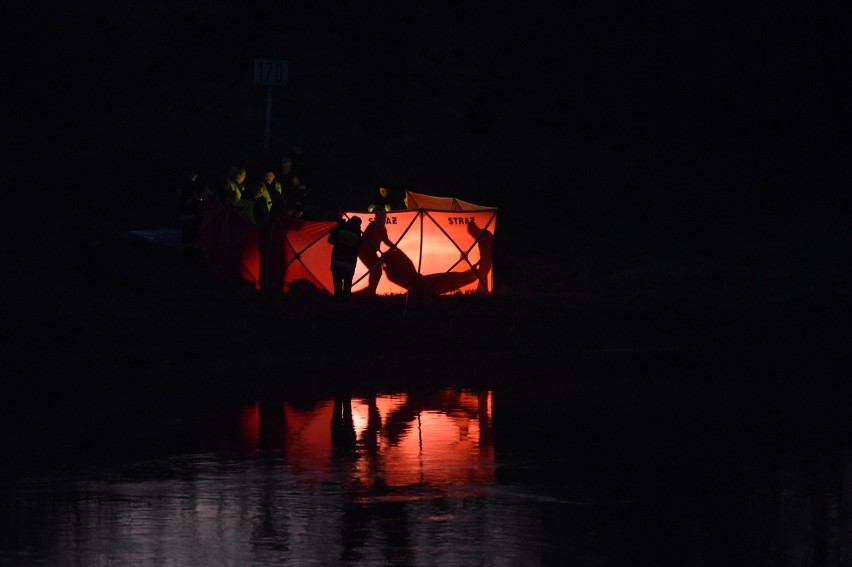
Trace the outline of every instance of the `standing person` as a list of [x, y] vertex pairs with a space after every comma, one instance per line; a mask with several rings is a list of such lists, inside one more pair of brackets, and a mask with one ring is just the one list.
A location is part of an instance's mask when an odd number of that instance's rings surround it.
[[359, 216], [354, 216], [347, 221], [339, 220], [338, 225], [330, 232], [328, 240], [333, 246], [331, 257], [331, 268], [334, 284], [334, 295], [335, 301], [347, 303], [351, 295], [351, 289], [357, 260], [358, 250], [362, 242], [362, 234], [360, 228], [362, 220]]
[[276, 191], [275, 180], [275, 175], [274, 171], [265, 171], [263, 178], [256, 183], [256, 187], [254, 194], [253, 216], [256, 223], [262, 222], [269, 214], [272, 208], [273, 200], [281, 195]]
[[243, 194], [246, 190], [244, 183], [246, 179], [247, 175], [246, 169], [238, 166], [232, 166], [228, 171], [227, 179], [220, 196], [221, 201], [225, 205], [231, 205], [242, 198]]
[[310, 207], [310, 191], [300, 176], [298, 171], [294, 168], [294, 162], [293, 158], [289, 156], [285, 156], [281, 162], [281, 174], [280, 179], [287, 204], [293, 211], [293, 216], [301, 217]]
[[276, 179], [276, 173], [273, 168], [269, 168], [265, 173], [261, 185], [262, 193], [267, 202], [267, 211], [270, 213], [274, 202], [285, 199], [281, 182]]
[[369, 271], [367, 288], [360, 292], [369, 295], [375, 295], [382, 276], [382, 264], [381, 260], [383, 253], [380, 245], [385, 244], [388, 250], [393, 249], [394, 245], [389, 238], [386, 226], [386, 220], [387, 216], [385, 210], [378, 210], [374, 219], [369, 220], [367, 228], [363, 232], [362, 237], [363, 243], [358, 252], [358, 257]]
[[474, 237], [479, 249], [480, 260], [473, 267], [477, 275], [479, 282], [477, 290], [480, 293], [488, 293], [487, 285], [488, 283], [488, 277], [491, 271], [493, 262], [493, 247], [494, 235], [489, 231], [478, 226], [475, 221], [468, 224], [467, 230], [469, 234]]
[[293, 169], [295, 176], [299, 178], [302, 185], [306, 185], [309, 180], [308, 164], [302, 148], [301, 144], [297, 143], [293, 148], [291, 156], [292, 157]]
[[291, 184], [298, 183], [298, 179], [294, 180], [296, 174], [293, 168], [293, 160], [288, 154], [282, 157], [280, 164], [280, 171], [278, 175], [279, 180], [286, 191]]
[[257, 185], [257, 187], [254, 198], [254, 203], [252, 208], [254, 221], [257, 225], [269, 216], [271, 208], [271, 198], [262, 182]]

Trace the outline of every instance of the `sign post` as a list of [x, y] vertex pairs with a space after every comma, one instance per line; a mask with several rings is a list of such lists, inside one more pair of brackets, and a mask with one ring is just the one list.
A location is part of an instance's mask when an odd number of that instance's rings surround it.
[[254, 64], [254, 81], [257, 86], [267, 86], [266, 122], [265, 126], [264, 149], [269, 147], [271, 124], [272, 92], [272, 86], [287, 86], [288, 68], [288, 60], [260, 59], [255, 59]]

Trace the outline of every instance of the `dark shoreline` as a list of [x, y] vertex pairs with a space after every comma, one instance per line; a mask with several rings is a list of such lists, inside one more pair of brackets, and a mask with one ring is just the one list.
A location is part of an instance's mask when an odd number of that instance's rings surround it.
[[[828, 299], [746, 304], [721, 302], [718, 295], [674, 299], [663, 290], [616, 277], [595, 283], [572, 275], [549, 292], [521, 290], [529, 273], [504, 271], [493, 296], [355, 298], [350, 305], [337, 305], [326, 295], [285, 294], [270, 301], [251, 288], [229, 286], [211, 274], [199, 249], [170, 248], [122, 238], [87, 243], [70, 262], [74, 269], [50, 286], [30, 291], [39, 303], [27, 303], [24, 290], [14, 308], [20, 325], [11, 336], [11, 358], [19, 372], [4, 379], [4, 450], [25, 462], [88, 446], [93, 453], [121, 446], [141, 423], [180, 422], [189, 408], [285, 397], [323, 398], [344, 391], [420, 391], [443, 387], [491, 388], [510, 396], [536, 395], [549, 390], [576, 411], [611, 411], [631, 397], [639, 407], [660, 403], [722, 423], [727, 412], [780, 422], [832, 420], [845, 427], [842, 409], [852, 396], [843, 372], [849, 335], [843, 308], [833, 308]], [[337, 342], [341, 329], [357, 329], [348, 342]], [[645, 413], [630, 416], [626, 410], [624, 423], [649, 418]]]

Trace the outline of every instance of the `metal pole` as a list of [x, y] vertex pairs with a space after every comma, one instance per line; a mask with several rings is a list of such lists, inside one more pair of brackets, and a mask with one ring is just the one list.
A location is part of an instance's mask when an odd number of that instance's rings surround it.
[[271, 119], [272, 95], [272, 86], [268, 86], [267, 89], [266, 120], [265, 128], [264, 149], [268, 149], [270, 141]]

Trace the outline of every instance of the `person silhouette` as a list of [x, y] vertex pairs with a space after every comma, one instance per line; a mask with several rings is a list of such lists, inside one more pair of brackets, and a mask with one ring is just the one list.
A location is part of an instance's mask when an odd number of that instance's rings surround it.
[[288, 205], [292, 210], [291, 216], [301, 217], [306, 214], [310, 216], [312, 204], [311, 191], [305, 181], [304, 166], [300, 162], [296, 162], [292, 156], [284, 156], [281, 161], [281, 170], [278, 178], [281, 183], [284, 197]]
[[333, 245], [331, 256], [331, 269], [333, 280], [335, 301], [344, 303], [350, 301], [352, 282], [358, 257], [358, 249], [362, 243], [362, 234], [360, 228], [362, 220], [357, 216], [353, 216], [347, 221], [339, 220], [337, 226], [331, 230], [327, 241]]
[[384, 267], [384, 272], [388, 280], [412, 293], [421, 294], [431, 294], [438, 295], [453, 292], [464, 286], [471, 284], [477, 280], [477, 275], [474, 269], [457, 272], [452, 271], [429, 274], [423, 274], [419, 273], [412, 260], [402, 251], [396, 247], [385, 252], [382, 257], [382, 263]]
[[493, 265], [493, 245], [494, 235], [486, 229], [479, 227], [474, 220], [467, 227], [469, 234], [474, 237], [476, 243], [479, 249], [479, 260], [473, 267], [479, 281], [477, 292], [482, 293], [488, 293], [488, 278]]
[[369, 271], [367, 287], [359, 292], [370, 295], [375, 295], [382, 276], [382, 264], [381, 260], [382, 254], [381, 245], [385, 244], [389, 250], [394, 248], [394, 243], [389, 239], [386, 225], [387, 213], [383, 210], [378, 210], [375, 218], [370, 220], [367, 227], [363, 233], [363, 242], [358, 251], [358, 257]]

